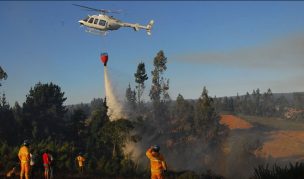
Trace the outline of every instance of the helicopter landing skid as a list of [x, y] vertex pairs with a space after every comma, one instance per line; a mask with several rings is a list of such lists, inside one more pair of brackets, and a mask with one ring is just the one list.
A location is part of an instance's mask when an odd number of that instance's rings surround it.
[[90, 29], [90, 28], [84, 31], [95, 35], [101, 35], [105, 36], [109, 33], [106, 31], [101, 31], [93, 29]]

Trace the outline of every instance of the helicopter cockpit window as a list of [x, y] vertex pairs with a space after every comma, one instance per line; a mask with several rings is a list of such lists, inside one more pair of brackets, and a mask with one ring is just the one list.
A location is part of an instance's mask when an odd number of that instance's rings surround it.
[[98, 20], [99, 19], [95, 19], [94, 22], [94, 24], [97, 24]]
[[93, 23], [94, 18], [90, 18], [88, 22], [89, 23]]
[[104, 26], [105, 26], [106, 22], [107, 21], [101, 20], [99, 21], [99, 25]]
[[90, 17], [86, 17], [86, 18], [82, 20], [86, 22], [87, 22], [89, 18]]

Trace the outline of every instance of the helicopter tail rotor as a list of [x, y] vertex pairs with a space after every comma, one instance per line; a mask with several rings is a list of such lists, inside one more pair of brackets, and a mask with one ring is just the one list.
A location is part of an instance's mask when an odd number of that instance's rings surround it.
[[151, 30], [154, 23], [154, 20], [150, 20], [149, 24], [146, 26], [148, 36], [149, 35], [151, 35]]

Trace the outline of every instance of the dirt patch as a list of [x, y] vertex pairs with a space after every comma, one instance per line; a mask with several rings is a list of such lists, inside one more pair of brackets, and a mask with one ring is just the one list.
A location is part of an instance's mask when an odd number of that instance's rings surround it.
[[232, 115], [221, 115], [221, 118], [220, 123], [223, 124], [227, 125], [230, 129], [248, 129], [254, 126], [251, 125], [251, 124], [240, 118], [236, 116]]
[[290, 157], [295, 158], [295, 157], [299, 159], [304, 157], [304, 131], [287, 131], [281, 130], [279, 131], [275, 131], [269, 132], [269, 138], [270, 140], [264, 143], [263, 146], [262, 150], [257, 153], [259, 155], [265, 157], [271, 156], [275, 158], [286, 158]]

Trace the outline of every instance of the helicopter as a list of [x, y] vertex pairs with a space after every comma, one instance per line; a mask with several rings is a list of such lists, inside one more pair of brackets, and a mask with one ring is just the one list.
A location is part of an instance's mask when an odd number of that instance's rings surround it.
[[77, 6], [90, 10], [95, 11], [100, 13], [101, 14], [89, 16], [84, 19], [79, 20], [80, 25], [88, 28], [89, 29], [85, 31], [95, 34], [99, 34], [106, 35], [108, 31], [118, 30], [119, 28], [124, 27], [129, 27], [134, 29], [134, 31], [138, 31], [141, 29], [145, 29], [148, 35], [151, 35], [151, 30], [154, 23], [154, 20], [150, 20], [150, 21], [146, 26], [138, 24], [139, 23], [132, 23], [122, 22], [121, 20], [117, 19], [112, 16], [108, 16], [107, 13], [119, 13], [120, 11], [109, 10], [101, 9], [97, 9], [89, 7], [76, 4], [72, 5]]

